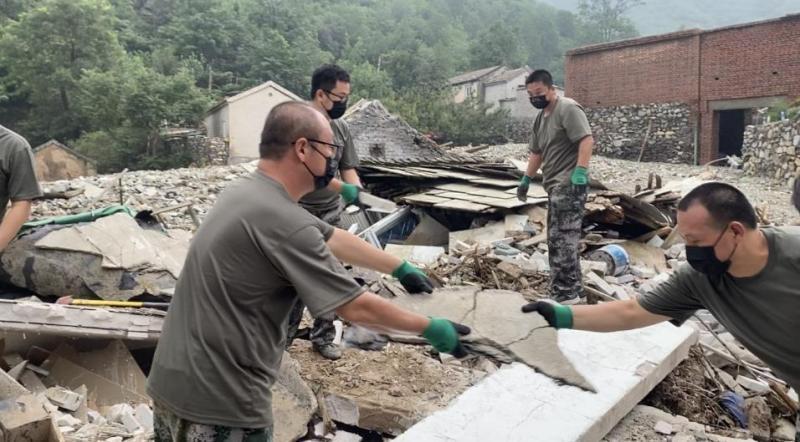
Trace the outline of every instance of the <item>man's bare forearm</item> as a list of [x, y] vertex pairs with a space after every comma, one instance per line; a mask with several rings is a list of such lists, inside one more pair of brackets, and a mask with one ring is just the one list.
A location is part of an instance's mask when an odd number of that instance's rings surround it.
[[372, 293], [366, 292], [336, 310], [337, 315], [350, 322], [384, 333], [406, 333], [420, 335], [429, 324], [430, 320], [426, 317], [403, 309]]
[[610, 332], [640, 328], [663, 322], [671, 318], [664, 316], [652, 314], [640, 306], [636, 299], [608, 302], [595, 305], [583, 305], [571, 307], [573, 318], [573, 329], [601, 332]]
[[580, 141], [579, 146], [577, 165], [583, 167], [588, 168], [592, 154], [594, 143], [594, 138], [590, 135], [585, 137]]
[[526, 174], [527, 176], [532, 178], [535, 177], [542, 163], [542, 154], [530, 154], [527, 167]]
[[15, 237], [24, 223], [28, 220], [31, 212], [31, 202], [27, 200], [12, 201], [10, 208], [7, 211], [0, 225], [0, 251], [4, 250]]
[[345, 169], [341, 170], [341, 176], [343, 181], [347, 183], [355, 185], [359, 187], [363, 187], [360, 179], [355, 168], [351, 168], [349, 169]]
[[402, 260], [382, 250], [375, 247], [358, 237], [346, 231], [337, 228], [327, 243], [330, 250], [338, 259], [347, 263], [357, 266], [372, 269], [385, 274], [390, 274], [398, 267], [402, 264]]

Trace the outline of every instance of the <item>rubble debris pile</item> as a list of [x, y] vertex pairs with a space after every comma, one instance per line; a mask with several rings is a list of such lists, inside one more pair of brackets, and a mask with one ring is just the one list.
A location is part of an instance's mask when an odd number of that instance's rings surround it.
[[350, 107], [343, 118], [348, 124], [360, 160], [393, 160], [408, 159], [419, 160], [432, 159], [441, 156], [443, 152], [436, 143], [413, 128], [401, 118], [391, 114], [379, 100], [362, 100]]
[[762, 176], [784, 182], [791, 186], [798, 169], [800, 169], [800, 119], [794, 120], [789, 119], [766, 124], [746, 126], [743, 145], [743, 168], [746, 174]]

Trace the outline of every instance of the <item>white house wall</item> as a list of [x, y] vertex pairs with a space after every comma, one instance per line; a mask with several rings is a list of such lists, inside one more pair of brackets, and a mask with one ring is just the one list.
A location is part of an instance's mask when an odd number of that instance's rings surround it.
[[258, 158], [260, 137], [266, 117], [271, 109], [278, 104], [292, 99], [272, 88], [268, 87], [262, 90], [241, 98], [229, 104], [229, 125], [230, 129], [229, 146], [230, 150], [229, 163], [233, 164], [250, 161]]
[[228, 124], [229, 120], [229, 106], [225, 105], [215, 111], [214, 113], [207, 115], [204, 121], [207, 131], [208, 137], [219, 137], [227, 140], [229, 136], [228, 130], [229, 128]]

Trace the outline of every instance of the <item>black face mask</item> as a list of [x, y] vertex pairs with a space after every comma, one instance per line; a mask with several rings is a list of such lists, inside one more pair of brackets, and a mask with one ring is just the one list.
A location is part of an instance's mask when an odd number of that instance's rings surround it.
[[537, 109], [543, 109], [547, 107], [550, 103], [551, 102], [547, 99], [545, 95], [540, 95], [538, 96], [534, 96], [529, 98], [531, 104]]
[[726, 227], [712, 246], [686, 246], [686, 254], [687, 260], [692, 268], [697, 271], [716, 279], [720, 278], [729, 268], [731, 264], [730, 260], [736, 249], [736, 245], [727, 260], [722, 261], [717, 258], [714, 249], [728, 229]]
[[329, 117], [334, 120], [340, 118], [345, 112], [347, 108], [347, 100], [343, 100], [341, 101], [333, 101], [333, 105], [331, 109], [326, 111]]
[[[326, 157], [326, 163], [324, 175], [320, 176], [315, 175], [307, 165], [305, 162], [303, 164], [314, 179], [314, 186], [315, 190], [326, 188], [335, 177], [338, 170], [338, 161], [335, 156]], [[309, 143], [310, 146], [321, 155], [323, 154], [315, 147]]]

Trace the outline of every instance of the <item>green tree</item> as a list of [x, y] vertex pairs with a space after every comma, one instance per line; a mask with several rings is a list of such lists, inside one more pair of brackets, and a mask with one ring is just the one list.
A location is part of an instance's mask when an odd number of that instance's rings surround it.
[[43, 0], [37, 7], [22, 14], [18, 22], [14, 22], [9, 25], [0, 42], [0, 64], [8, 71], [3, 80], [6, 90], [24, 97], [31, 107], [24, 124], [25, 132], [34, 139], [42, 140], [46, 136], [64, 139], [75, 138], [80, 132], [80, 121], [74, 109], [73, 100], [82, 71], [86, 69], [109, 69], [121, 57], [123, 52], [114, 32], [114, 20], [109, 3], [105, 0]]
[[645, 3], [641, 0], [581, 0], [579, 7], [579, 16], [583, 22], [583, 29], [586, 40], [594, 42], [607, 42], [637, 36], [638, 32], [634, 24], [625, 14], [629, 9]]
[[472, 66], [479, 68], [500, 65], [515, 67], [519, 66], [525, 63], [526, 59], [526, 54], [522, 51], [523, 46], [520, 41], [519, 31], [515, 28], [499, 22], [498, 22], [475, 36], [471, 46], [472, 62]]
[[190, 159], [188, 152], [174, 152], [166, 150], [159, 136], [160, 130], [167, 125], [195, 126], [211, 102], [203, 90], [196, 87], [192, 73], [188, 68], [181, 68], [173, 75], [165, 75], [146, 65], [142, 57], [129, 55], [111, 71], [88, 70], [80, 81], [80, 93], [77, 100], [79, 112], [85, 122], [86, 131], [75, 145], [80, 151], [97, 160], [100, 171], [113, 171], [125, 168], [162, 168], [186, 166]]

